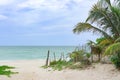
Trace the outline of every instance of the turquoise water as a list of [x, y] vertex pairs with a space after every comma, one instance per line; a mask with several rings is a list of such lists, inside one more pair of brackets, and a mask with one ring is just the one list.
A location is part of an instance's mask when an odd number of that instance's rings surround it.
[[56, 58], [60, 58], [61, 53], [64, 53], [66, 58], [67, 56], [67, 54], [73, 51], [75, 48], [74, 46], [1, 46], [0, 49], [0, 60], [23, 60], [38, 59], [46, 59], [47, 53], [49, 49], [50, 51], [50, 56], [51, 60], [53, 57], [53, 53], [57, 54], [56, 55]]

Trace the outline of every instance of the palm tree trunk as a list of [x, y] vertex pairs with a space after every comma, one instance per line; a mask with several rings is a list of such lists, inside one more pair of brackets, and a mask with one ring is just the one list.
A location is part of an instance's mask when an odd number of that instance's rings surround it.
[[93, 47], [91, 45], [91, 62], [93, 62]]
[[91, 62], [93, 62], [93, 53], [91, 51]]
[[98, 60], [100, 63], [101, 58], [101, 54], [99, 52], [98, 56]]

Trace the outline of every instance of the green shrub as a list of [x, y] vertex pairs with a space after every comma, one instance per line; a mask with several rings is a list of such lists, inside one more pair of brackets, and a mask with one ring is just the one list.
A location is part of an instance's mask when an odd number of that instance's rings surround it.
[[5, 75], [9, 77], [11, 76], [9, 75], [15, 74], [18, 72], [13, 72], [9, 69], [14, 69], [16, 67], [12, 67], [4, 65], [2, 66], [0, 66], [0, 75]]
[[90, 63], [89, 59], [91, 55], [92, 54], [88, 53], [84, 50], [79, 50], [77, 51], [72, 51], [74, 52], [70, 53], [70, 57], [72, 62], [81, 62], [82, 64], [89, 65]]
[[89, 58], [91, 57], [91, 53], [85, 53], [85, 55], [88, 59]]
[[72, 51], [74, 52], [70, 53], [70, 57], [73, 61], [74, 62], [78, 62], [84, 59], [85, 50], [84, 52], [84, 50], [81, 50], [77, 51]]
[[120, 53], [118, 53], [114, 55], [111, 57], [111, 62], [115, 65], [117, 69], [120, 69]]

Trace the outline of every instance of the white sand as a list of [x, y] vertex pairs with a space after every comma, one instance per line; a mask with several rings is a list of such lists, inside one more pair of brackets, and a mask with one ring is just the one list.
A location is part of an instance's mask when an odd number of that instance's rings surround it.
[[0, 65], [5, 65], [14, 66], [17, 68], [12, 71], [16, 71], [20, 73], [19, 74], [15, 74], [13, 75], [9, 78], [5, 76], [0, 76], [0, 80], [120, 80], [120, 72], [117, 71], [113, 66], [114, 65], [108, 64], [99, 64], [95, 65], [95, 68], [92, 68], [84, 70], [68, 70], [58, 71], [54, 71], [47, 69], [40, 68], [40, 66], [44, 65], [45, 63], [45, 61], [43, 60], [25, 60], [23, 61], [0, 61]]

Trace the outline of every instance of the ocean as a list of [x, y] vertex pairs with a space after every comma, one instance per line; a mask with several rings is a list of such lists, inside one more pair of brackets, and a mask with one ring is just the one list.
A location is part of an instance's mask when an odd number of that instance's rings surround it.
[[50, 59], [53, 59], [54, 55], [55, 52], [55, 54], [57, 59], [59, 59], [61, 57], [61, 53], [64, 54], [65, 59], [68, 55], [68, 53], [69, 53], [75, 50], [75, 46], [0, 46], [0, 60], [25, 60], [40, 59], [46, 59], [46, 57], [49, 49], [50, 53]]

